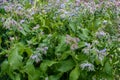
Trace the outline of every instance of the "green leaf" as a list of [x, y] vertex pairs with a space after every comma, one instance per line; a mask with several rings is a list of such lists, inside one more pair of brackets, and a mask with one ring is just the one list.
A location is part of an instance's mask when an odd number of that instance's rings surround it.
[[46, 72], [47, 68], [53, 66], [51, 65], [58, 63], [55, 61], [45, 60], [41, 63], [40, 68], [43, 72]]
[[79, 48], [85, 47], [85, 42], [81, 42], [81, 40], [78, 44]]
[[20, 75], [18, 73], [15, 77], [15, 80], [21, 80]]
[[89, 35], [89, 30], [87, 29], [82, 29], [82, 32], [85, 38], [89, 38], [88, 33]]
[[96, 56], [95, 61], [95, 62], [97, 65], [101, 64], [101, 62], [98, 57], [99, 56]]
[[20, 30], [20, 32], [25, 36], [28, 34], [24, 31], [26, 30]]
[[1, 69], [2, 73], [7, 72], [9, 68], [9, 65], [7, 60], [5, 60], [1, 65]]
[[69, 76], [69, 80], [78, 80], [78, 79], [80, 75], [80, 70], [78, 64], [71, 72]]
[[29, 59], [24, 67], [23, 72], [27, 73], [28, 75], [28, 80], [39, 80], [40, 74], [39, 70], [35, 69], [35, 68], [32, 61], [30, 60]]
[[25, 51], [28, 55], [30, 57], [33, 52], [32, 51], [30, 48], [27, 47], [26, 46]]
[[70, 26], [71, 29], [74, 33], [76, 30], [76, 28], [75, 23], [71, 22], [69, 26]]
[[62, 54], [60, 58], [60, 60], [65, 60], [71, 53], [70, 49], [69, 51], [67, 51], [63, 53]]
[[47, 78], [50, 80], [60, 80], [60, 78], [62, 75], [62, 73], [59, 74], [55, 75], [52, 75]]
[[16, 49], [13, 49], [9, 55], [8, 58], [8, 63], [9, 63], [11, 68], [14, 70], [15, 69], [19, 69], [22, 65], [22, 61], [23, 57], [20, 55], [19, 55], [17, 47]]
[[14, 49], [17, 49], [19, 54], [22, 55], [24, 51], [25, 47], [26, 46], [21, 43], [17, 43], [16, 45], [15, 43]]
[[53, 66], [51, 65], [58, 63], [55, 61], [47, 61], [49, 67]]
[[28, 32], [30, 32], [29, 26], [26, 24], [22, 24], [22, 26], [23, 26], [25, 31]]
[[66, 38], [65, 36], [60, 36], [60, 42], [58, 46], [56, 48], [56, 52], [54, 53], [62, 52], [66, 50], [67, 46], [65, 42]]
[[112, 67], [109, 62], [110, 61], [106, 62], [104, 67], [103, 71], [109, 75], [112, 75]]
[[32, 61], [28, 60], [25, 66], [24, 67], [24, 72], [25, 72], [30, 76], [32, 76], [33, 73], [35, 73], [35, 69]]
[[[4, 8], [0, 8], [0, 15], [3, 14], [7, 13], [6, 12]], [[0, 4], [1, 4], [1, 3], [0, 2]]]
[[84, 61], [88, 59], [88, 56], [84, 55], [86, 54], [80, 53], [79, 54], [75, 56], [75, 59], [79, 61]]
[[2, 40], [0, 36], [0, 45], [1, 47]]
[[87, 29], [81, 29], [82, 33], [79, 33], [79, 37], [83, 40], [89, 40], [90, 36], [89, 35], [89, 30]]
[[58, 71], [62, 72], [66, 72], [72, 69], [75, 65], [74, 61], [71, 59], [67, 59], [69, 60], [61, 61], [58, 65]]

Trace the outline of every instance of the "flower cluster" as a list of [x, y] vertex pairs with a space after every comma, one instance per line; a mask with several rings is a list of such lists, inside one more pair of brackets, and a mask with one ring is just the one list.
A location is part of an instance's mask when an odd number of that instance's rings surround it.
[[89, 43], [85, 43], [85, 45], [86, 47], [82, 50], [84, 54], [89, 55], [89, 54], [91, 50], [92, 45]]
[[35, 54], [30, 57], [30, 58], [36, 62], [37, 63], [39, 63], [41, 61], [40, 57], [41, 59], [41, 55], [39, 54]]
[[98, 58], [101, 62], [107, 54], [106, 52], [106, 48], [105, 48], [101, 50], [97, 50], [97, 51]]
[[66, 35], [66, 43], [72, 46], [70, 48], [72, 49], [70, 50], [74, 50], [78, 49], [78, 42], [80, 41], [79, 38], [74, 37], [76, 38], [69, 36], [71, 35]]
[[100, 43], [96, 40], [95, 40], [91, 43], [93, 44], [87, 43], [84, 44], [87, 46], [82, 49], [83, 53], [89, 56], [91, 55], [89, 54], [93, 54], [97, 56], [95, 57], [99, 58], [97, 59], [100, 60], [100, 62], [104, 60], [104, 57], [108, 56], [107, 55], [107, 49], [105, 48], [101, 50], [100, 51], [97, 47], [97, 44]]
[[38, 47], [37, 49], [36, 47], [36, 51], [35, 49], [33, 56], [32, 54], [31, 59], [35, 61], [37, 63], [41, 61], [42, 59], [42, 55], [46, 55], [47, 53], [48, 47]]
[[85, 63], [80, 64], [81, 69], [84, 70], [91, 71], [95, 71], [94, 66], [93, 64], [88, 62], [83, 62]]
[[36, 30], [40, 28], [39, 24], [38, 26], [37, 24], [34, 28], [33, 26], [33, 30]]
[[40, 47], [36, 48], [36, 51], [44, 54], [47, 54], [48, 47]]
[[96, 31], [96, 36], [97, 38], [101, 38], [106, 36], [106, 33], [103, 31], [98, 31], [97, 33]]
[[14, 27], [18, 30], [23, 30], [23, 27], [16, 21], [10, 17], [11, 18], [7, 18], [5, 21], [3, 26], [7, 29], [11, 29], [11, 27]]

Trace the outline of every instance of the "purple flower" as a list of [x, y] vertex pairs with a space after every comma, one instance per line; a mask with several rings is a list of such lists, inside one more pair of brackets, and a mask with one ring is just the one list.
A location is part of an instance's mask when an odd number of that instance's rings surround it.
[[19, 5], [17, 9], [19, 10], [22, 10], [22, 7], [20, 6]]
[[109, 21], [105, 20], [103, 22], [104, 25], [108, 23], [107, 22]]
[[99, 33], [101, 36], [105, 36], [107, 34], [105, 32], [101, 31]]
[[98, 54], [99, 55], [97, 55], [99, 60], [102, 61], [107, 54], [106, 52], [106, 48], [105, 48], [101, 50], [96, 50]]
[[33, 56], [29, 57], [37, 63], [40, 62], [40, 59], [38, 54], [34, 54], [36, 55], [31, 55]]
[[61, 8], [65, 8], [65, 4], [61, 4], [60, 7]]
[[80, 66], [82, 69], [83, 70], [87, 69], [89, 71], [95, 71], [94, 66], [94, 65], [88, 62], [84, 62], [86, 63], [82, 63]]
[[72, 44], [70, 48], [72, 49], [70, 50], [74, 50], [78, 49], [78, 44]]
[[34, 28], [33, 26], [33, 30], [36, 30], [40, 28], [39, 24], [38, 26], [37, 24]]
[[85, 47], [86, 46], [90, 48], [91, 47], [90, 43], [85, 43]]
[[20, 22], [21, 24], [25, 22], [25, 20], [21, 20]]
[[44, 47], [44, 50], [48, 50], [48, 47]]
[[106, 33], [103, 31], [98, 31], [100, 32], [96, 32], [96, 36], [99, 38], [106, 36]]
[[98, 51], [101, 53], [105, 53], [106, 52], [106, 48], [103, 48], [105, 49]]

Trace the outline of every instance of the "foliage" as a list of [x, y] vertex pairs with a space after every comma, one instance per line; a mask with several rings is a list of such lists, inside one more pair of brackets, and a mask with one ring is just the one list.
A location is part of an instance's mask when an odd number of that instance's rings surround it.
[[101, 3], [98, 0], [97, 3], [93, 2], [85, 3], [81, 2], [78, 6], [72, 1], [48, 1], [36, 0], [36, 2], [32, 2], [32, 4], [24, 0], [23, 2], [8, 3], [4, 3], [0, 8], [0, 79], [3, 80], [114, 80], [118, 80], [120, 77], [119, 71], [120, 72], [120, 43], [120, 27], [119, 23], [120, 19], [120, 11], [119, 6], [114, 3], [116, 2], [105, 1]]

